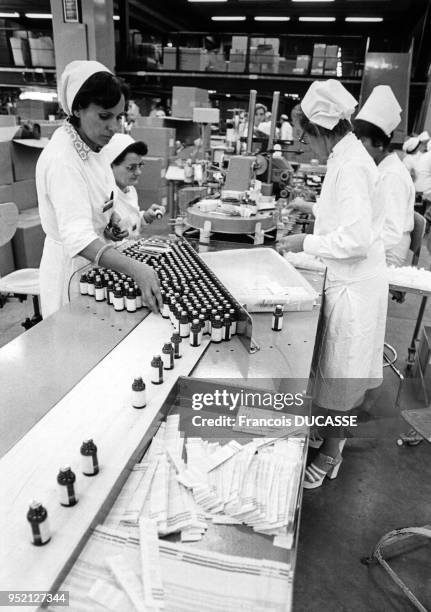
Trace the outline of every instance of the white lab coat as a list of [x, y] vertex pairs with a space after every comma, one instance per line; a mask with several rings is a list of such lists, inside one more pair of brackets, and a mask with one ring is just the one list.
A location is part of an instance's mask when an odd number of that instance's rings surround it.
[[419, 158], [417, 162], [416, 169], [416, 181], [415, 185], [417, 193], [422, 193], [424, 198], [431, 201], [431, 150], [422, 154]]
[[134, 186], [128, 186], [126, 192], [118, 188], [118, 194], [114, 206], [115, 213], [118, 213], [121, 218], [119, 225], [122, 230], [127, 230], [129, 234], [128, 238], [137, 239], [140, 234], [141, 223], [145, 224], [145, 219], [143, 218], [144, 212], [139, 209], [138, 196], [137, 192]]
[[417, 151], [411, 154], [406, 154], [402, 160], [408, 171], [413, 180], [416, 189], [417, 175], [417, 169], [419, 161], [424, 152], [421, 151]]
[[40, 284], [42, 312], [44, 319], [69, 301], [70, 288], [69, 284], [73, 273], [90, 262], [78, 255], [81, 251], [97, 238], [103, 239], [103, 232], [110, 219], [112, 212], [112, 196], [116, 194], [117, 189], [112, 171], [102, 155], [93, 151], [83, 142], [70, 124], [64, 123], [54, 134], [39, 158], [36, 169], [36, 182], [42, 227], [46, 235], [40, 268]]
[[387, 265], [401, 266], [406, 265], [411, 240], [410, 233], [413, 229], [414, 221], [415, 190], [412, 179], [407, 169], [396, 153], [391, 153], [381, 161], [378, 167], [379, 176], [378, 191], [378, 199], [385, 208], [386, 216], [382, 234], [386, 255]]
[[306, 237], [304, 243], [304, 251], [321, 258], [327, 266], [327, 279], [323, 315], [323, 331], [316, 373], [314, 400], [316, 404], [328, 409], [347, 411], [360, 404], [367, 389], [378, 387], [382, 380], [383, 348], [386, 319], [388, 286], [383, 242], [381, 236], [384, 220], [384, 210], [375, 197], [378, 174], [375, 164], [358, 139], [350, 133], [337, 143], [328, 159], [326, 175], [322, 187], [321, 195], [315, 207], [315, 233]]

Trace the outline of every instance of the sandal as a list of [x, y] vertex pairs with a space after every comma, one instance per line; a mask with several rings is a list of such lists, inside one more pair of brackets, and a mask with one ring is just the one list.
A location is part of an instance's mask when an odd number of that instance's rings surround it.
[[335, 458], [319, 453], [318, 458], [323, 464], [322, 468], [318, 466], [313, 462], [306, 468], [304, 481], [303, 485], [305, 489], [312, 489], [320, 487], [323, 483], [325, 476], [326, 476], [330, 479], [334, 479], [337, 477], [339, 469], [343, 459], [341, 453], [338, 453], [337, 457]]

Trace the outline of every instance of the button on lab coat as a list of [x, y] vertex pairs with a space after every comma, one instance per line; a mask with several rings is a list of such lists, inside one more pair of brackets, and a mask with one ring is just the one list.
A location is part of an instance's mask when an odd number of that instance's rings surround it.
[[379, 177], [378, 190], [378, 199], [385, 208], [386, 216], [382, 235], [386, 253], [386, 260], [388, 265], [405, 266], [410, 246], [410, 233], [413, 229], [414, 221], [415, 190], [412, 179], [407, 169], [396, 153], [394, 152], [383, 159], [378, 166]]
[[333, 410], [346, 411], [361, 403], [366, 390], [380, 385], [382, 380], [383, 346], [386, 321], [388, 286], [383, 242], [381, 237], [384, 221], [384, 210], [376, 198], [378, 175], [377, 169], [373, 161], [357, 138], [351, 132], [336, 144], [328, 160], [327, 171], [322, 187], [321, 195], [315, 207], [315, 233], [306, 237], [304, 243], [304, 251], [322, 258], [327, 267], [327, 278], [323, 314], [323, 326], [319, 360], [317, 365], [314, 398], [317, 405]]
[[47, 317], [69, 301], [69, 283], [74, 272], [88, 264], [88, 260], [77, 255], [97, 238], [103, 238], [103, 232], [113, 211], [109, 204], [116, 192], [115, 180], [111, 168], [100, 154], [90, 150], [68, 123], [55, 131], [50, 141], [39, 158], [36, 169], [36, 182], [41, 222], [46, 236], [40, 268], [40, 284], [42, 315]]

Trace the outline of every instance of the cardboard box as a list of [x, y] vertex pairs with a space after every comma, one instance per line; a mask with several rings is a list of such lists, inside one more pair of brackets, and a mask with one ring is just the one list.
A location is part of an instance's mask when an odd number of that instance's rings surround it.
[[293, 74], [294, 69], [296, 65], [296, 61], [292, 59], [283, 58], [281, 57], [279, 61], [278, 68], [278, 73], [281, 74]]
[[0, 203], [12, 202], [14, 201], [13, 196], [13, 192], [12, 185], [0, 185]]
[[12, 184], [13, 180], [13, 172], [11, 152], [11, 144], [9, 139], [7, 140], [0, 140], [0, 185]]
[[208, 90], [194, 87], [184, 87], [174, 86], [172, 90], [172, 116], [192, 119], [193, 115], [193, 108], [198, 107], [210, 107]]
[[163, 59], [162, 66], [163, 70], [177, 70], [177, 59], [176, 61], [177, 53], [177, 47], [164, 47], [163, 52]]
[[175, 154], [175, 137], [176, 139], [175, 129], [162, 127], [142, 126], [144, 127], [134, 127], [131, 131], [131, 136], [136, 140], [145, 142], [148, 148], [148, 157], [159, 157], [163, 158], [163, 167], [167, 167], [169, 158]]
[[61, 126], [63, 122], [61, 121], [56, 121], [54, 122], [47, 122], [45, 123], [41, 122], [39, 123], [41, 131], [41, 137], [50, 139], [51, 138], [53, 133]]
[[327, 45], [326, 48], [325, 54], [326, 58], [330, 58], [328, 57], [334, 58], [338, 58], [339, 48], [339, 46], [337, 45]]
[[197, 48], [180, 47], [180, 64], [179, 69], [186, 71], [205, 71], [208, 64], [207, 49]]
[[0, 247], [0, 277], [3, 277], [15, 270], [14, 258], [13, 255], [12, 243], [10, 240], [9, 242]]
[[153, 203], [160, 205], [167, 206], [168, 196], [168, 191], [167, 187], [162, 187], [156, 190], [141, 189], [137, 189], [139, 206], [141, 210], [145, 210], [149, 208]]
[[311, 69], [311, 74], [314, 75], [323, 75], [325, 58], [319, 58], [313, 57]]
[[42, 36], [38, 38], [30, 38], [29, 41], [30, 52], [32, 64], [35, 67], [48, 67], [55, 68], [55, 62], [53, 42], [50, 36]]
[[314, 57], [318, 58], [325, 57], [326, 49], [326, 44], [314, 44], [313, 51], [313, 59]]
[[12, 241], [15, 265], [16, 269], [29, 268], [37, 268], [40, 264], [43, 248], [45, 236], [40, 221], [38, 209], [33, 208], [21, 212], [19, 217], [17, 229]]
[[35, 178], [16, 182], [12, 184], [12, 200], [17, 206], [20, 211], [37, 208], [38, 205]]
[[11, 149], [14, 178], [15, 181], [20, 181], [35, 178], [35, 173], [36, 165], [43, 148], [47, 145], [48, 139], [42, 139], [38, 140], [32, 139], [18, 139], [13, 141]]
[[141, 171], [138, 184], [136, 186], [137, 189], [149, 191], [154, 191], [166, 186], [166, 181], [165, 177], [166, 171], [166, 167], [164, 164], [164, 159], [160, 157], [152, 157], [146, 156], [144, 159], [144, 165]]
[[15, 115], [10, 115], [0, 114], [0, 127], [6, 127], [17, 126], [16, 130], [17, 129], [18, 129], [16, 117]]
[[29, 99], [27, 100], [17, 100], [17, 113], [22, 119], [37, 120], [47, 120], [50, 115], [55, 115], [59, 105], [55, 102], [48, 102], [40, 100], [33, 100]]

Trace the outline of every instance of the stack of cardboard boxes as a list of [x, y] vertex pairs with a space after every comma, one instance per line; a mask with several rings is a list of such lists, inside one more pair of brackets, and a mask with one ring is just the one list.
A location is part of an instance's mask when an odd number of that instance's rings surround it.
[[339, 51], [339, 47], [336, 45], [314, 44], [313, 57], [312, 61], [311, 74], [314, 75], [337, 76], [337, 67]]
[[131, 135], [135, 140], [139, 140], [145, 142], [148, 148], [148, 154], [144, 159], [144, 163], [137, 188], [139, 203], [141, 209], [146, 209], [154, 203], [166, 206], [167, 202], [167, 183], [165, 176], [169, 161], [175, 155], [175, 129], [163, 127], [155, 127], [148, 125], [149, 126], [135, 127], [132, 130]]
[[13, 141], [13, 137], [16, 127], [8, 128], [0, 128], [0, 202], [15, 202], [20, 212], [17, 230], [11, 242], [0, 249], [0, 275], [4, 275], [16, 269], [39, 266], [43, 248], [44, 237], [37, 206], [37, 197], [35, 181], [35, 170], [37, 161], [43, 147], [42, 143], [34, 147], [34, 141]]
[[185, 71], [205, 71], [207, 67], [208, 63], [207, 50], [202, 48], [198, 48], [180, 47], [180, 70]]

